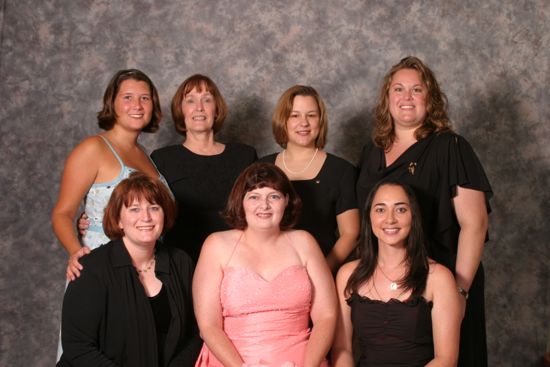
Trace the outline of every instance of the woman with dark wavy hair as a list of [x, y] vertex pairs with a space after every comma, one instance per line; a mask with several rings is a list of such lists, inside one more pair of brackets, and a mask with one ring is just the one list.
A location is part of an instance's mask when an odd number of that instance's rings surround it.
[[364, 206], [365, 198], [375, 184], [383, 178], [410, 185], [415, 191], [421, 208], [428, 253], [434, 260], [446, 266], [455, 274], [457, 291], [462, 295], [462, 308], [465, 312], [461, 328], [461, 338], [459, 360], [460, 366], [487, 366], [487, 357], [484, 307], [484, 275], [481, 260], [488, 227], [489, 200], [492, 195], [491, 187], [481, 164], [469, 143], [462, 137], [453, 132], [447, 113], [447, 100], [430, 68], [417, 58], [410, 55], [394, 65], [384, 78], [375, 111], [373, 141], [364, 146], [357, 185], [357, 194], [360, 207]]
[[203, 367], [279, 366], [284, 367], [327, 366], [325, 358], [332, 342], [336, 318], [336, 297], [331, 273], [314, 238], [305, 231], [291, 229], [298, 219], [300, 200], [283, 171], [271, 163], [255, 163], [243, 171], [236, 181], [229, 198], [225, 212], [226, 219], [234, 229], [210, 235], [203, 245], [193, 280], [193, 293], [196, 315], [204, 345], [196, 366]]
[[[461, 316], [459, 294], [455, 291], [453, 274], [447, 269], [428, 258], [424, 240], [420, 210], [413, 190], [408, 186], [392, 182], [381, 182], [374, 187], [368, 196], [363, 218], [361, 239], [358, 248], [359, 259], [343, 265], [337, 276], [337, 287], [340, 304], [340, 315], [332, 355], [333, 365], [337, 367], [368, 366], [457, 366], [459, 335]], [[353, 356], [359, 360], [357, 365]]]

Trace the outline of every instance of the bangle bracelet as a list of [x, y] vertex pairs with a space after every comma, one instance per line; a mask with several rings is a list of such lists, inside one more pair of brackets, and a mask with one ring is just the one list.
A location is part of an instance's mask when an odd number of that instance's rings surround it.
[[468, 291], [467, 291], [461, 287], [459, 285], [457, 288], [458, 293], [462, 296], [463, 296], [465, 300], [468, 300], [469, 296], [469, 295]]

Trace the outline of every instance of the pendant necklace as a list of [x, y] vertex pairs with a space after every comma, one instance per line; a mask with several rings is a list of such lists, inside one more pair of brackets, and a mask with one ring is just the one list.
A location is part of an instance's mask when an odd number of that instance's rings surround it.
[[318, 152], [319, 148], [316, 148], [315, 152], [308, 164], [305, 167], [305, 168], [299, 171], [294, 171], [288, 168], [287, 164], [286, 163], [285, 155], [286, 149], [283, 150], [282, 154], [282, 158], [284, 169], [293, 174], [300, 174], [305, 172], [309, 168], [316, 156]]
[[138, 269], [136, 266], [135, 269], [136, 269], [138, 273], [147, 273], [152, 267], [155, 262], [154, 256], [149, 262], [148, 266], [142, 269]]
[[380, 265], [377, 265], [378, 269], [380, 269], [381, 272], [384, 277], [389, 281], [390, 281], [390, 290], [394, 291], [398, 289], [399, 287], [399, 286], [398, 282], [393, 280], [387, 276], [383, 270]]

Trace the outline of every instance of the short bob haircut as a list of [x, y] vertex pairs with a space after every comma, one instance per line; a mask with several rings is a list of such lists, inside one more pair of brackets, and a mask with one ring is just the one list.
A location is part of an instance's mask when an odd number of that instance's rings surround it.
[[216, 84], [207, 76], [199, 74], [195, 74], [184, 80], [177, 90], [172, 99], [171, 106], [172, 117], [176, 131], [185, 137], [186, 133], [185, 118], [182, 108], [182, 102], [186, 95], [196, 88], [200, 92], [205, 90], [213, 95], [216, 106], [216, 110], [213, 128], [214, 133], [220, 132], [228, 112], [227, 105]]
[[129, 80], [144, 81], [149, 87], [153, 104], [153, 111], [151, 121], [141, 131], [153, 133], [157, 131], [162, 117], [160, 102], [157, 90], [150, 78], [140, 70], [134, 69], [119, 70], [111, 79], [105, 91], [103, 98], [103, 109], [97, 113], [98, 124], [101, 129], [110, 130], [116, 122], [117, 118], [114, 105], [115, 100], [123, 81]]
[[140, 172], [133, 172], [130, 176], [119, 183], [114, 190], [105, 209], [103, 220], [103, 228], [106, 235], [112, 240], [121, 239], [124, 235], [124, 231], [120, 228], [119, 224], [122, 208], [130, 206], [134, 200], [145, 200], [150, 203], [159, 205], [162, 209], [164, 214], [164, 222], [162, 234], [173, 226], [176, 214], [176, 207], [171, 195], [166, 186], [158, 179], [150, 177]]
[[357, 254], [360, 262], [348, 280], [344, 293], [348, 296], [355, 292], [373, 276], [378, 263], [378, 238], [374, 235], [370, 216], [375, 196], [381, 187], [388, 186], [394, 186], [401, 187], [405, 193], [409, 201], [409, 207], [412, 219], [410, 232], [405, 242], [406, 250], [406, 255], [405, 259], [408, 269], [403, 278], [399, 280], [399, 285], [404, 287], [404, 290], [411, 290], [415, 296], [423, 293], [426, 283], [429, 268], [427, 250], [427, 245], [425, 241], [420, 207], [413, 189], [407, 185], [393, 181], [385, 180], [381, 180], [373, 187], [368, 196], [365, 204], [361, 226], [361, 234], [357, 249]]
[[326, 108], [323, 100], [316, 90], [312, 86], [296, 85], [286, 90], [281, 96], [278, 101], [272, 118], [272, 129], [274, 137], [277, 143], [284, 149], [288, 142], [287, 122], [291, 114], [295, 97], [298, 96], [310, 96], [314, 98], [317, 104], [319, 112], [319, 134], [315, 142], [316, 147], [321, 149], [325, 146], [328, 127], [328, 118]]
[[251, 165], [242, 172], [236, 180], [228, 199], [226, 207], [222, 214], [228, 224], [234, 228], [244, 230], [247, 226], [243, 204], [244, 196], [250, 191], [265, 187], [270, 187], [280, 192], [288, 198], [288, 203], [280, 224], [280, 230], [286, 230], [291, 229], [296, 223], [298, 219], [301, 207], [301, 200], [284, 172], [278, 167], [273, 164], [264, 162], [256, 162]]
[[422, 80], [427, 89], [426, 108], [426, 116], [423, 125], [416, 129], [415, 136], [417, 140], [422, 139], [433, 133], [439, 133], [452, 130], [450, 121], [447, 114], [447, 97], [441, 90], [437, 81], [431, 69], [418, 58], [413, 56], [408, 56], [392, 67], [388, 73], [384, 76], [377, 103], [374, 111], [375, 115], [375, 121], [372, 135], [375, 145], [387, 151], [391, 146], [395, 139], [395, 131], [392, 117], [389, 108], [389, 93], [392, 79], [396, 72], [403, 69], [412, 69], [419, 72]]

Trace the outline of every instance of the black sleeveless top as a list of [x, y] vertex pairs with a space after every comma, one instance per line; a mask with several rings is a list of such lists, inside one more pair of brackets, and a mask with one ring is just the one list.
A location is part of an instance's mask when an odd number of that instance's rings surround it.
[[375, 300], [353, 293], [347, 301], [351, 308], [351, 315], [354, 337], [354, 355], [359, 358], [358, 365], [362, 367], [371, 366], [385, 367], [394, 366], [425, 366], [434, 356], [431, 313], [433, 303], [420, 296], [412, 296], [406, 301], [392, 299], [387, 302]]
[[152, 297], [149, 297], [149, 300], [154, 318], [157, 336], [157, 348], [159, 360], [159, 366], [164, 366], [164, 348], [168, 331], [169, 329], [171, 318], [171, 313], [167, 290], [163, 283], [161, 289], [158, 294]]

